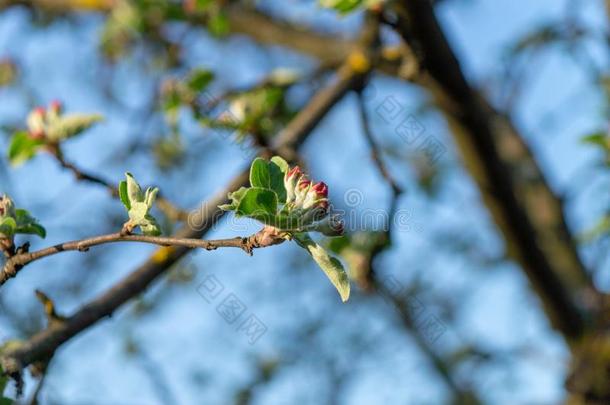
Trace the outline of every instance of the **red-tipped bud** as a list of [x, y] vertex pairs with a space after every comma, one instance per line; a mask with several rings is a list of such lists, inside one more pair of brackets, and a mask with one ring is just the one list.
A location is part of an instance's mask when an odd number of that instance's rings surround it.
[[62, 110], [63, 106], [60, 100], [54, 100], [50, 103], [49, 108], [49, 110], [54, 113], [57, 114], [59, 114]]
[[303, 174], [299, 166], [295, 166], [295, 167], [291, 169], [287, 172], [286, 177], [288, 179], [295, 177], [295, 176], [298, 177]]
[[39, 107], [41, 106], [37, 107], [31, 112], [34, 114], [34, 115], [42, 117], [45, 115], [46, 111], [44, 107]]
[[328, 195], [328, 186], [323, 182], [318, 182], [312, 186], [312, 190], [316, 193], [318, 197], [322, 198], [326, 198]]
[[299, 190], [303, 190], [308, 188], [310, 186], [311, 182], [311, 181], [303, 177], [299, 182], [297, 187]]

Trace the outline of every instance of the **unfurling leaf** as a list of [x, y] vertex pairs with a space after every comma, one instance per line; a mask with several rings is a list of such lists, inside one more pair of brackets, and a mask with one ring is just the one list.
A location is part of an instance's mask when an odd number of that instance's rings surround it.
[[44, 141], [41, 139], [34, 139], [31, 135], [24, 131], [19, 131], [14, 134], [11, 140], [8, 151], [9, 162], [15, 166], [19, 165], [29, 160], [34, 157], [40, 148], [44, 145]]
[[38, 224], [37, 220], [30, 215], [29, 212], [23, 209], [16, 209], [15, 213], [16, 213], [15, 219], [16, 221], [16, 233], [27, 234], [33, 234], [38, 236], [42, 238], [46, 238], [46, 230], [39, 224]]
[[8, 196], [5, 195], [0, 198], [0, 239], [4, 239], [12, 242], [13, 238], [15, 234], [32, 234], [40, 236], [42, 238], [46, 238], [46, 231], [38, 222], [35, 218], [31, 216], [29, 212], [23, 209], [19, 209], [15, 207], [12, 201]]
[[125, 181], [121, 181], [119, 185], [119, 196], [122, 203], [123, 203], [127, 210], [131, 209], [131, 204], [128, 195], [127, 186], [127, 182]]
[[329, 255], [324, 248], [311, 239], [307, 233], [295, 234], [294, 238], [298, 245], [306, 249], [326, 275], [337, 290], [343, 302], [347, 301], [349, 299], [350, 291], [350, 284], [347, 274], [339, 260]]
[[278, 203], [277, 195], [272, 191], [268, 189], [256, 187], [252, 187], [246, 191], [244, 195], [241, 199], [236, 209], [237, 215], [244, 216], [256, 219], [267, 224], [272, 224], [276, 216]]
[[46, 136], [50, 141], [57, 142], [74, 137], [92, 126], [104, 118], [98, 114], [71, 114], [73, 115], [60, 116], [50, 124], [46, 130]]
[[128, 211], [129, 221], [125, 223], [124, 227], [129, 231], [138, 226], [144, 235], [156, 236], [161, 234], [160, 226], [156, 220], [149, 212], [151, 210], [158, 193], [158, 188], [147, 188], [143, 194], [140, 186], [131, 173], [125, 173], [126, 181], [122, 181], [119, 185], [119, 196], [123, 204]]

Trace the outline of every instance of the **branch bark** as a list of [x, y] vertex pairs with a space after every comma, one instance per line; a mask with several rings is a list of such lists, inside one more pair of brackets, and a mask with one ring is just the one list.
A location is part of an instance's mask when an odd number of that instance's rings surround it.
[[107, 244], [122, 242], [138, 242], [152, 244], [167, 247], [183, 247], [192, 249], [199, 248], [207, 250], [214, 250], [225, 247], [239, 248], [251, 255], [254, 248], [265, 247], [281, 243], [283, 239], [274, 237], [268, 226], [248, 237], [237, 237], [228, 239], [206, 240], [191, 238], [184, 238], [153, 236], [117, 233], [97, 236], [85, 239], [62, 243], [33, 252], [18, 253], [8, 259], [0, 272], [0, 287], [9, 279], [16, 276], [17, 272], [26, 265], [46, 257], [69, 251], [87, 252], [91, 247]]
[[394, 8], [397, 18], [396, 29], [417, 56], [422, 70], [414, 80], [429, 91], [446, 117], [466, 165], [477, 184], [494, 220], [504, 235], [508, 252], [519, 262], [541, 300], [546, 313], [553, 326], [567, 338], [570, 344], [587, 330], [583, 303], [587, 294], [595, 294], [591, 280], [580, 259], [564, 217], [562, 202], [552, 191], [533, 155], [507, 116], [496, 111], [486, 99], [468, 83], [435, 15], [431, 5], [427, 0], [399, 1]]

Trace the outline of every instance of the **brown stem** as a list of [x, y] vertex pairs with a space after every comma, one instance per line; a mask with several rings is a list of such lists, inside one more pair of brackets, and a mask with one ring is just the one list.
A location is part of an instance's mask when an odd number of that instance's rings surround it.
[[[62, 167], [72, 172], [75, 178], [80, 181], [84, 181], [99, 185], [108, 189], [113, 196], [118, 197], [118, 188], [116, 187], [108, 181], [102, 178], [84, 171], [65, 159], [59, 145], [54, 145], [49, 149], [51, 153], [57, 160]], [[168, 200], [162, 196], [159, 195], [156, 200], [157, 205], [171, 220], [185, 222], [188, 218], [188, 213], [176, 207]]]
[[137, 242], [153, 244], [161, 246], [178, 246], [191, 249], [200, 248], [207, 250], [213, 250], [224, 247], [232, 247], [239, 248], [251, 255], [254, 248], [260, 248], [278, 244], [284, 241], [279, 235], [275, 228], [265, 227], [259, 232], [248, 237], [238, 237], [226, 239], [208, 240], [189, 238], [166, 237], [126, 234], [122, 232], [92, 237], [85, 239], [67, 242], [48, 247], [37, 251], [17, 254], [8, 259], [0, 273], [0, 286], [15, 276], [25, 265], [49, 256], [68, 251], [77, 251], [84, 252], [95, 246], [121, 242]]

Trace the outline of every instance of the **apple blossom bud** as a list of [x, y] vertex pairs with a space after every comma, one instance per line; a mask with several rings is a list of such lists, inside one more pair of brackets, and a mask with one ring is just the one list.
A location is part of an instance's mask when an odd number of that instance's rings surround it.
[[316, 205], [321, 201], [326, 199], [328, 194], [328, 188], [326, 184], [322, 182], [320, 182], [313, 185], [309, 188], [306, 196], [302, 204], [304, 209], [310, 208]]
[[311, 186], [311, 181], [303, 174], [298, 181], [295, 192], [295, 203], [298, 207], [302, 206], [305, 200], [309, 190]]
[[28, 114], [27, 120], [27, 124], [30, 135], [34, 138], [43, 138], [45, 131], [45, 116], [46, 112], [43, 107], [37, 107]]
[[53, 113], [55, 115], [59, 115], [61, 112], [63, 108], [62, 102], [58, 100], [54, 100], [50, 103], [48, 111], [51, 113]]
[[5, 194], [5, 195], [1, 196], [0, 199], [0, 218], [12, 217], [14, 218], [16, 214], [14, 204], [12, 200]]
[[287, 198], [286, 202], [289, 203], [295, 200], [295, 187], [298, 180], [302, 175], [302, 173], [299, 167], [300, 166], [296, 166], [285, 173], [284, 180], [284, 184], [287, 194]]
[[301, 191], [307, 189], [311, 185], [311, 181], [309, 180], [304, 176], [302, 176], [298, 183], [297, 188]]
[[318, 182], [312, 186], [312, 191], [316, 191], [314, 192], [319, 196], [317, 197], [326, 198], [328, 195], [328, 186], [323, 182]]

